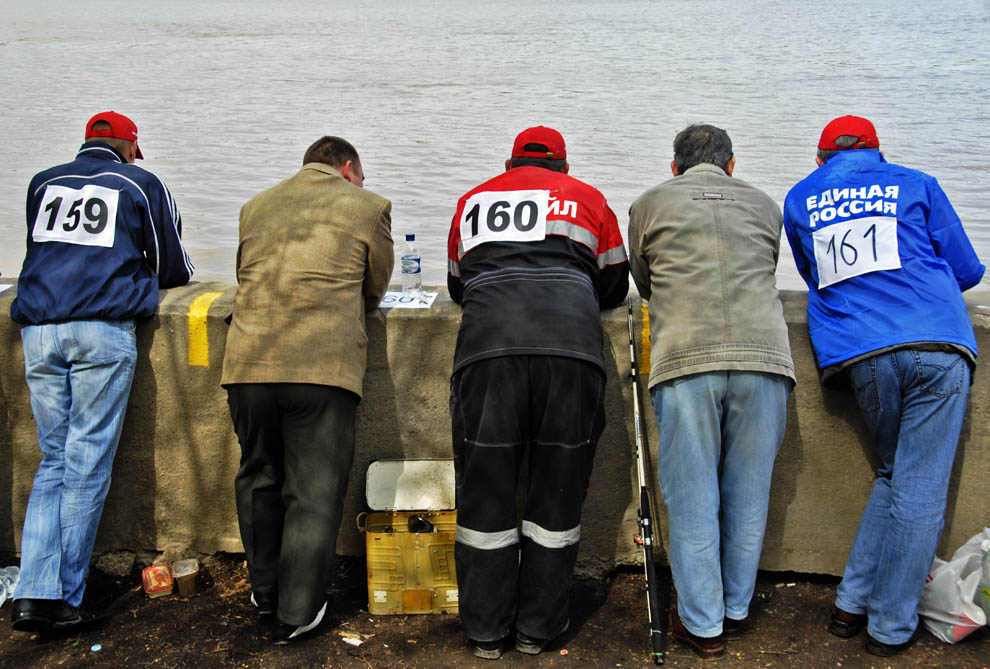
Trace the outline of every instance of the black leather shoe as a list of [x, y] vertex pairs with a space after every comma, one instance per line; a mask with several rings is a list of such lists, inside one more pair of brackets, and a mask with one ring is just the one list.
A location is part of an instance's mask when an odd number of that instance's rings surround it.
[[888, 644], [880, 641], [867, 634], [867, 638], [865, 646], [866, 651], [876, 656], [883, 657], [890, 657], [898, 654], [908, 648], [915, 640], [917, 636], [916, 634], [907, 641], [899, 644]]
[[15, 599], [12, 606], [11, 623], [12, 628], [19, 631], [34, 632], [38, 633], [50, 631], [57, 626], [62, 629], [69, 628], [84, 622], [84, 617], [77, 607], [73, 607], [61, 600], [29, 599]]
[[750, 620], [748, 616], [743, 619], [734, 619], [725, 617], [723, 621], [723, 637], [728, 640], [737, 639], [747, 634], [751, 629]]
[[867, 616], [864, 614], [854, 614], [833, 606], [829, 624], [828, 625], [828, 631], [833, 634], [842, 638], [851, 638], [859, 634], [867, 622]]

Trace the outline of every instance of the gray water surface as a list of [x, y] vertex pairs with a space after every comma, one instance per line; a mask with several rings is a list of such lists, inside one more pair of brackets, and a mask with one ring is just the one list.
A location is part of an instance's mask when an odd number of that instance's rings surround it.
[[[446, 235], [458, 196], [501, 170], [517, 131], [536, 124], [553, 125], [565, 135], [573, 175], [599, 188], [610, 201], [625, 235], [628, 206], [643, 190], [669, 177], [672, 136], [691, 122], [709, 122], [725, 128], [735, 142], [736, 174], [782, 201], [791, 185], [814, 169], [814, 148], [823, 125], [836, 116], [855, 113], [874, 120], [886, 158], [934, 174], [949, 195], [984, 263], [990, 259], [988, 36], [990, 32], [990, 0], [942, 0], [908, 3], [878, 0], [837, 0], [832, 2], [703, 0], [562, 2], [454, 0], [402, 3], [286, 0], [282, 2], [163, 0], [143, 4], [118, 0], [6, 0], [0, 8], [0, 105], [6, 135], [0, 165], [0, 274], [16, 277], [24, 254], [26, 185], [35, 172], [74, 157], [88, 117], [112, 108], [133, 118], [140, 130], [143, 164], [168, 182], [184, 216], [184, 239], [201, 279], [233, 280], [239, 208], [251, 196], [296, 172], [307, 145], [325, 133], [352, 140], [362, 157], [369, 188], [393, 200], [393, 237], [415, 231], [423, 254], [426, 284], [444, 283]], [[783, 288], [802, 288], [784, 241], [777, 283]]]

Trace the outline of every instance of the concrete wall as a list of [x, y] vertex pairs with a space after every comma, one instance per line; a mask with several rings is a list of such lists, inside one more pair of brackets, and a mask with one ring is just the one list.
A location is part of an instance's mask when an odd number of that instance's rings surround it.
[[[138, 325], [139, 361], [111, 488], [100, 529], [96, 550], [164, 550], [168, 556], [242, 550], [236, 522], [232, 482], [240, 454], [219, 380], [227, 325], [236, 287], [225, 283], [201, 283], [162, 292], [159, 315]], [[872, 483], [873, 458], [863, 422], [851, 396], [820, 389], [807, 334], [803, 293], [784, 293], [783, 298], [799, 382], [789, 402], [787, 435], [776, 464], [762, 569], [840, 574]], [[442, 292], [431, 310], [390, 310], [369, 326], [370, 343], [365, 398], [359, 407], [358, 444], [338, 545], [339, 554], [362, 554], [364, 542], [353, 521], [364, 505], [364, 476], [369, 462], [378, 458], [450, 457], [449, 374], [460, 311]], [[584, 516], [579, 570], [592, 575], [641, 558], [632, 538], [636, 531], [637, 492], [626, 313], [624, 308], [605, 313], [608, 424], [599, 447]], [[7, 316], [15, 288], [0, 293], [0, 551], [17, 551], [26, 503], [39, 457], [17, 326]], [[989, 413], [990, 388], [981, 369], [977, 374], [953, 476], [941, 553], [949, 553], [988, 523], [985, 482], [990, 480]], [[990, 306], [990, 293], [967, 296], [981, 350], [990, 351]], [[650, 444], [656, 446], [656, 428], [644, 393]], [[641, 333], [641, 314], [636, 314], [636, 332]]]

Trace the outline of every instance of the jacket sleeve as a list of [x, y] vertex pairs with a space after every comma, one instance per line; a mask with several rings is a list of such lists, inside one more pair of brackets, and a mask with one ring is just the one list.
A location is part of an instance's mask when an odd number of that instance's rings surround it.
[[961, 292], [971, 288], [980, 282], [985, 272], [985, 267], [979, 260], [956, 212], [936, 180], [932, 179], [928, 184], [930, 207], [927, 223], [928, 234], [936, 255], [946, 261], [951, 268]]
[[799, 235], [795, 221], [791, 214], [789, 197], [785, 202], [783, 213], [783, 227], [791, 249], [794, 262], [799, 273], [810, 289], [814, 289], [817, 285], [811, 271], [811, 263], [804, 253], [802, 242]]
[[148, 195], [150, 208], [148, 224], [152, 229], [145, 235], [146, 240], [145, 255], [150, 265], [157, 275], [160, 289], [186, 285], [192, 277], [194, 268], [181, 240], [181, 217], [176, 204], [168, 188], [160, 178], [152, 174]]
[[601, 309], [610, 309], [622, 303], [628, 294], [629, 263], [615, 214], [606, 203], [603, 208], [603, 218], [597, 254], [597, 261], [600, 269], [597, 284], [599, 304]]
[[371, 312], [378, 308], [384, 295], [387, 290], [394, 266], [394, 245], [391, 233], [391, 202], [387, 200], [380, 211], [369, 247], [364, 282], [362, 291], [364, 296], [366, 312]]
[[637, 213], [635, 204], [630, 207], [629, 214], [628, 238], [630, 255], [629, 260], [632, 276], [640, 296], [648, 301], [652, 292], [648, 261], [643, 254], [643, 229], [644, 225]]
[[459, 266], [458, 248], [460, 243], [460, 231], [458, 223], [463, 205], [463, 198], [459, 203], [454, 215], [448, 235], [447, 248], [447, 262], [448, 266], [447, 283], [448, 292], [452, 300], [457, 304], [461, 304], [463, 295], [463, 288]]

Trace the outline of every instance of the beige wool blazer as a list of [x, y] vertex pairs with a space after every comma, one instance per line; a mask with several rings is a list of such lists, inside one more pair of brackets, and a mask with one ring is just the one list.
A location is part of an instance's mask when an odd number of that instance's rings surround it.
[[308, 163], [294, 176], [255, 196], [241, 210], [236, 268], [238, 287], [224, 357], [221, 383], [305, 383], [340, 387], [361, 396], [366, 363], [366, 314], [374, 314], [388, 286], [394, 263], [389, 200], [347, 182], [333, 167], [319, 163]]

